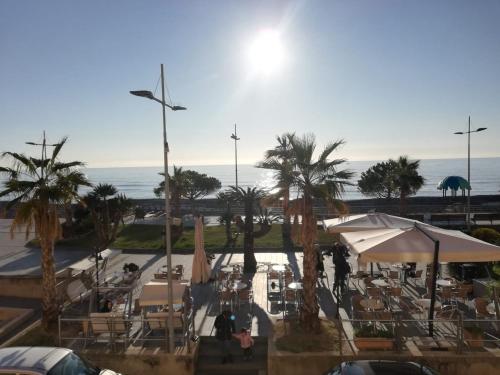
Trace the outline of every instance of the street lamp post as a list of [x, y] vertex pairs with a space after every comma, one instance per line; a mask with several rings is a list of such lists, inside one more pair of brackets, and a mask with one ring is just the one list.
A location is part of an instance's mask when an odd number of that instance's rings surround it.
[[171, 244], [170, 215], [169, 188], [168, 161], [168, 156], [169, 148], [167, 140], [166, 123], [166, 107], [173, 111], [186, 110], [186, 107], [169, 105], [165, 101], [164, 66], [161, 63], [161, 73], [162, 99], [160, 100], [155, 97], [151, 91], [139, 90], [141, 91], [129, 91], [133, 95], [143, 97], [153, 100], [162, 104], [163, 136], [164, 164], [165, 188], [165, 235], [167, 263], [168, 274], [167, 272], [168, 306], [169, 306], [167, 323], [168, 327], [168, 342], [169, 352], [173, 353], [175, 348], [173, 322], [173, 297]]
[[237, 153], [237, 141], [241, 139], [237, 137], [237, 127], [235, 123], [234, 128], [234, 132], [231, 136], [231, 139], [233, 139], [235, 143], [235, 169], [236, 189], [238, 189], [238, 172]]
[[467, 199], [467, 228], [469, 232], [471, 229], [470, 217], [471, 213], [470, 204], [470, 192], [471, 188], [470, 179], [470, 135], [471, 133], [475, 133], [483, 131], [487, 129], [486, 127], [481, 127], [475, 130], [471, 131], [470, 128], [470, 115], [468, 118], [468, 131], [466, 132], [455, 132], [454, 134], [460, 135], [467, 134], [468, 142], [468, 158], [467, 175], [468, 187], [467, 192], [468, 190]]

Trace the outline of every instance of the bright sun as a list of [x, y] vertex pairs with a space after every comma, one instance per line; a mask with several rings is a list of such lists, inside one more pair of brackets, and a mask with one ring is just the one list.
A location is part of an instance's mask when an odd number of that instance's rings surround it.
[[267, 75], [278, 72], [283, 65], [284, 57], [284, 48], [279, 33], [274, 30], [262, 30], [256, 37], [250, 45], [248, 49], [248, 61], [253, 73], [258, 73]]

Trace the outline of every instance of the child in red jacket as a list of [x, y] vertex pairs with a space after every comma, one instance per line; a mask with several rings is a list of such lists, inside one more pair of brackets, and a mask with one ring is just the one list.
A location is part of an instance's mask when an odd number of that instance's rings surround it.
[[250, 334], [250, 333], [247, 329], [243, 328], [242, 328], [239, 334], [233, 334], [233, 338], [234, 337], [240, 341], [240, 347], [242, 348], [243, 352], [243, 358], [245, 361], [253, 358], [253, 354], [252, 347], [254, 345], [254, 341]]

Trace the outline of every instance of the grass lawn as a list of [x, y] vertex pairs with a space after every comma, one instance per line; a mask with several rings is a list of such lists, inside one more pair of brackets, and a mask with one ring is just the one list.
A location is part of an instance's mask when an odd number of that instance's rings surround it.
[[321, 330], [320, 334], [313, 334], [309, 332], [304, 332], [299, 323], [295, 322], [288, 324], [286, 334], [284, 324], [282, 321], [278, 322], [274, 327], [275, 335], [275, 340], [276, 350], [285, 351], [296, 353], [305, 352], [314, 352], [335, 351], [339, 350], [339, 344], [338, 340], [339, 336], [338, 330], [333, 322], [326, 320], [321, 320]]
[[[159, 249], [163, 248], [163, 238], [162, 234], [163, 226], [159, 225], [130, 224], [124, 227], [120, 232], [112, 247], [127, 249]], [[204, 227], [204, 232], [205, 248], [210, 249], [222, 249], [225, 243], [225, 230], [223, 226]], [[262, 237], [255, 239], [255, 246], [259, 248], [268, 247], [278, 248], [282, 246], [281, 225], [275, 224], [269, 233]], [[194, 229], [185, 229], [181, 237], [177, 240], [173, 246], [173, 250], [190, 250], [194, 249]], [[331, 244], [333, 240], [333, 236], [329, 235], [322, 231], [318, 230], [318, 241], [322, 244]], [[237, 247], [243, 247], [243, 234], [239, 235], [237, 243]]]

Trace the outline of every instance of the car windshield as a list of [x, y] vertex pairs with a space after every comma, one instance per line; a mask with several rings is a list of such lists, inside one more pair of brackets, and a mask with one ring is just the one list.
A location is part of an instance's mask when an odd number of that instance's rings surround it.
[[47, 375], [99, 375], [100, 369], [73, 353], [71, 353], [66, 356], [60, 361], [49, 371]]

